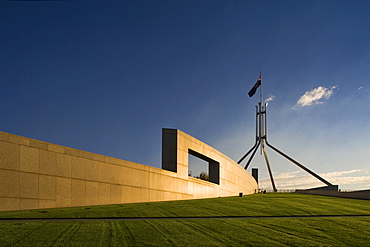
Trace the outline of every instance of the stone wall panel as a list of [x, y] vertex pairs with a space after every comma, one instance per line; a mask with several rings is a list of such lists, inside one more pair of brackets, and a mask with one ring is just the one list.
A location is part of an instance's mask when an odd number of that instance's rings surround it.
[[[163, 129], [163, 134], [162, 169], [92, 153], [14, 135], [8, 133], [0, 132], [0, 211], [47, 208], [98, 205], [155, 201], [192, 199], [225, 196], [237, 196], [241, 191], [245, 194], [257, 193], [257, 183], [248, 172], [229, 158], [213, 148], [197, 139], [179, 130], [173, 129]], [[194, 178], [188, 176], [188, 166], [189, 148], [212, 162], [212, 167], [219, 166], [219, 182], [214, 183]]]

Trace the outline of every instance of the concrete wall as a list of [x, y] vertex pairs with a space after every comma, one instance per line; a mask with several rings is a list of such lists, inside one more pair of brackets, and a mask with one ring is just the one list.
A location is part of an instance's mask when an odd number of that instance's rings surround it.
[[[233, 161], [213, 148], [190, 136], [178, 130], [169, 130], [163, 129], [163, 138], [164, 160], [172, 159], [176, 153], [176, 171], [161, 169], [61, 146], [6, 133], [0, 131], [0, 211], [63, 207], [112, 204], [157, 201], [191, 199], [224, 196], [235, 196], [239, 193], [249, 194], [257, 192], [257, 184], [250, 174]], [[186, 146], [220, 163], [220, 179], [219, 184], [200, 180], [187, 176], [188, 156]], [[169, 137], [176, 140], [176, 148], [167, 143]], [[171, 167], [171, 161], [167, 164]]]
[[[177, 172], [178, 177], [184, 179], [188, 179], [189, 183], [188, 192], [197, 198], [202, 197], [212, 197], [236, 195], [241, 192], [248, 194], [256, 193], [258, 188], [257, 183], [250, 173], [245, 170], [233, 160], [210, 146], [191, 136], [177, 129], [162, 129], [162, 168], [172, 171]], [[209, 162], [211, 166], [209, 171], [210, 181], [213, 178], [214, 183], [206, 182], [207, 186], [199, 183], [199, 179], [188, 177], [188, 161], [189, 153], [197, 156]], [[219, 163], [219, 167], [217, 168], [215, 163]], [[213, 177], [214, 176], [219, 176], [219, 178]]]

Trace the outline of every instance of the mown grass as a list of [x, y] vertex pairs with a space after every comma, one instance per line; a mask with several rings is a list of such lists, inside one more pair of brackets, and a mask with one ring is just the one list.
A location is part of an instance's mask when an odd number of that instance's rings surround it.
[[366, 215], [370, 214], [370, 201], [344, 198], [318, 196], [301, 194], [277, 193], [269, 193], [265, 194], [258, 194], [241, 197], [215, 198], [211, 199], [159, 202], [127, 204], [99, 206], [94, 206], [70, 208], [50, 209], [18, 211], [4, 212], [0, 212], [0, 218], [85, 218], [118, 217], [200, 217], [223, 216], [296, 216], [319, 215]]
[[[47, 222], [43, 221], [21, 222], [0, 222], [0, 246], [370, 246], [370, 217], [344, 217], [342, 218], [306, 218], [218, 219], [201, 219], [179, 220], [174, 219], [115, 221], [111, 220]], [[241, 198], [237, 197], [184, 201], [162, 202], [73, 208], [11, 212], [1, 212], [0, 217], [34, 217], [62, 218], [77, 217], [148, 217], [231, 216], [293, 216], [316, 215], [370, 215], [370, 201], [305, 195], [293, 194], [258, 194]]]
[[342, 218], [286, 219], [224, 219], [170, 220], [114, 221], [104, 221], [54, 222], [3, 222], [0, 227], [1, 231], [0, 246], [369, 246], [369, 235], [370, 217], [361, 218]]

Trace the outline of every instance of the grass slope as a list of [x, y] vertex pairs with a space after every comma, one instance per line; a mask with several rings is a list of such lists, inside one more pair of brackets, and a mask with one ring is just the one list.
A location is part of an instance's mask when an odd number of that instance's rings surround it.
[[[370, 246], [370, 217], [345, 218], [285, 218], [263, 219], [215, 219], [163, 220], [118, 221], [101, 220], [97, 221], [59, 222], [1, 222], [0, 229], [0, 246]], [[317, 215], [370, 215], [370, 201], [309, 195], [279, 194], [261, 194], [246, 196], [242, 198], [236, 197], [181, 201], [146, 203], [72, 208], [7, 212], [0, 212], [0, 218], [67, 218], [76, 217], [80, 218], [99, 217], [154, 217], [233, 216], [294, 216]]]

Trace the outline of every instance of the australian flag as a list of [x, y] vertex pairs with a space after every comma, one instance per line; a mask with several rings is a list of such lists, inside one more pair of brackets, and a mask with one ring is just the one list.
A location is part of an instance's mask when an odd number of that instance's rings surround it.
[[257, 89], [261, 84], [261, 75], [260, 75], [257, 81], [253, 87], [248, 93], [249, 97], [251, 97], [255, 94]]

